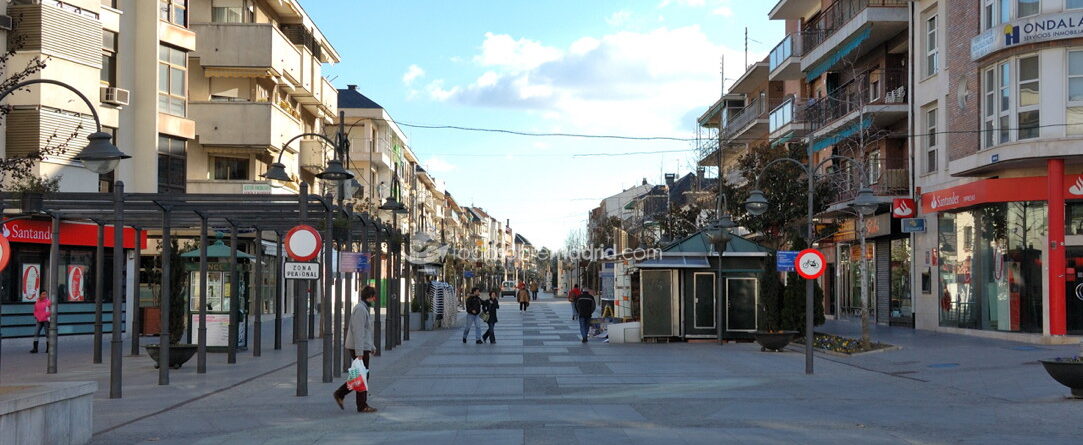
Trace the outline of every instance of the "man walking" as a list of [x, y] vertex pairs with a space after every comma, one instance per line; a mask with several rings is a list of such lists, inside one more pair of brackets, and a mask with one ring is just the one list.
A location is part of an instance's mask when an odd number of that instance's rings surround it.
[[[368, 309], [374, 304], [376, 292], [372, 286], [367, 286], [361, 291], [360, 300], [352, 309], [350, 321], [345, 334], [344, 345], [349, 357], [360, 358], [367, 369], [370, 369], [369, 360], [370, 352], [374, 350], [373, 335], [373, 321]], [[378, 411], [367, 404], [367, 390], [356, 392], [357, 412], [370, 413]], [[350, 391], [345, 382], [333, 393], [334, 399], [340, 409], [344, 409], [344, 398]]]
[[530, 285], [530, 289], [532, 296], [532, 300], [536, 301], [538, 299], [538, 295], [539, 287], [537, 281], [531, 281]]
[[482, 302], [480, 296], [480, 288], [474, 287], [471, 292], [471, 295], [466, 299], [465, 304], [467, 314], [465, 326], [462, 339], [463, 343], [467, 343], [467, 337], [473, 325], [475, 332], [476, 344], [483, 344], [482, 337], [480, 314], [482, 309]]
[[587, 343], [589, 330], [593, 314], [596, 308], [596, 303], [593, 295], [590, 294], [589, 289], [585, 289], [579, 295], [573, 303], [578, 315], [582, 343]]
[[574, 320], [577, 318], [578, 312], [576, 308], [576, 299], [580, 296], [581, 292], [579, 286], [579, 284], [575, 284], [573, 288], [569, 292], [567, 299], [571, 304], [573, 313], [572, 318]]

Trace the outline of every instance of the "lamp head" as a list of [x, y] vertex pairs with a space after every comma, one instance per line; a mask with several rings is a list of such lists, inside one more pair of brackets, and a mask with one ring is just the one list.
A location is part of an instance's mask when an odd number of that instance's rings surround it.
[[379, 208], [381, 210], [387, 210], [392, 211], [396, 213], [405, 213], [406, 210], [404, 205], [393, 198], [389, 196], [385, 201]]
[[328, 162], [327, 168], [322, 172], [316, 175], [320, 179], [332, 181], [342, 181], [354, 178], [354, 175], [345, 169], [341, 160], [333, 159]]
[[261, 176], [267, 179], [285, 182], [290, 182], [293, 180], [286, 171], [285, 165], [280, 162], [273, 162], [269, 167], [266, 173], [262, 174]]
[[874, 214], [878, 208], [879, 204], [876, 199], [871, 189], [867, 187], [863, 187], [858, 193], [854, 200], [850, 205], [863, 215], [865, 216], [869, 216]]
[[121, 160], [131, 158], [131, 156], [126, 154], [121, 151], [111, 142], [112, 136], [107, 133], [99, 131], [88, 135], [89, 143], [75, 158], [75, 159], [83, 162], [85, 167], [89, 170], [100, 175], [112, 172], [117, 166]]
[[744, 203], [745, 209], [751, 214], [755, 216], [763, 215], [768, 210], [769, 203], [762, 191], [757, 189], [752, 191]]

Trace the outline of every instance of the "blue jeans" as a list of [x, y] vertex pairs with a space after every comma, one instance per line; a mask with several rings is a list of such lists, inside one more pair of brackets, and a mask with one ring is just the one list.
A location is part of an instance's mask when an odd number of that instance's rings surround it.
[[475, 330], [475, 339], [480, 342], [482, 333], [481, 326], [481, 321], [479, 315], [468, 314], [466, 316], [466, 322], [465, 327], [463, 333], [463, 339], [467, 338], [472, 325]]
[[580, 332], [583, 339], [587, 339], [590, 327], [591, 317], [585, 317], [579, 316], [579, 322]]
[[571, 304], [572, 309], [573, 313], [573, 319], [579, 318], [578, 317], [578, 310], [574, 301], [572, 301]]

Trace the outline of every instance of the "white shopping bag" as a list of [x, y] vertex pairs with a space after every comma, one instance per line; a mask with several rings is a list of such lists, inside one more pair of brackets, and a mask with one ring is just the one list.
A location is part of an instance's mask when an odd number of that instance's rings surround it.
[[348, 371], [347, 388], [354, 391], [367, 391], [368, 387], [367, 382], [367, 377], [368, 371], [363, 362], [360, 358], [354, 358]]

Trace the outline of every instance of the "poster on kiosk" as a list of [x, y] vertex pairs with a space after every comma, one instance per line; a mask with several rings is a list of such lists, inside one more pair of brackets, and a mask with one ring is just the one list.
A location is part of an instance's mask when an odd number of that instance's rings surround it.
[[[230, 274], [228, 270], [228, 263], [208, 263], [206, 298], [207, 347], [222, 350], [228, 347], [231, 295]], [[189, 302], [190, 334], [193, 344], [200, 325], [200, 303], [199, 299], [200, 275], [199, 270], [189, 270]], [[246, 281], [244, 277], [244, 272], [240, 272], [241, 279], [239, 284], [240, 300], [240, 314], [238, 328], [238, 348], [247, 348], [247, 340]]]

